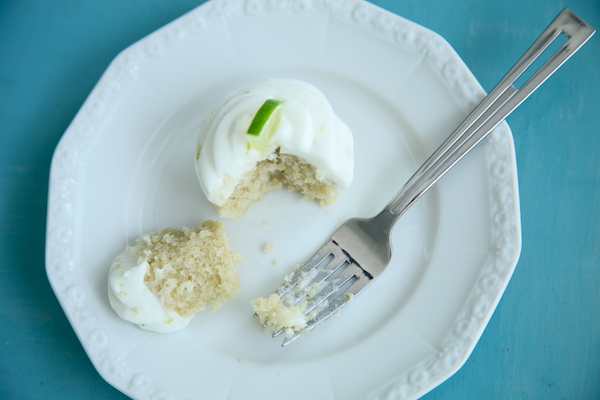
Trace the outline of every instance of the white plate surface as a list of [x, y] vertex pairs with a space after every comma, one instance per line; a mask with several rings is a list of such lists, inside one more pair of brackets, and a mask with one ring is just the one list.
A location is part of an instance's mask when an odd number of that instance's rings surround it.
[[[376, 214], [485, 93], [452, 48], [439, 35], [363, 1], [306, 0], [302, 1], [210, 1], [123, 51], [108, 68], [57, 146], [51, 169], [47, 241], [47, 274], [57, 296], [94, 366], [109, 383], [135, 399], [166, 399], [402, 399], [419, 397], [452, 375], [467, 359], [486, 325], [514, 270], [520, 251], [520, 229], [515, 159], [511, 133], [506, 123], [499, 126], [482, 145], [470, 154], [399, 221], [393, 233], [394, 256], [386, 272], [338, 316], [284, 350], [278, 340], [264, 335], [252, 317], [251, 299], [271, 293], [294, 266], [306, 260], [343, 221], [353, 216], [370, 216]], [[113, 258], [141, 234], [167, 227], [197, 226], [204, 220], [218, 218], [213, 206], [204, 198], [195, 176], [193, 163], [197, 131], [210, 107], [228, 91], [266, 77], [300, 78], [319, 87], [355, 134], [356, 172], [353, 186], [341, 194], [337, 203], [324, 209], [289, 192], [271, 193], [239, 222], [225, 221], [232, 245], [247, 261], [239, 266], [242, 293], [215, 313], [200, 313], [185, 330], [172, 334], [149, 333], [119, 319], [109, 306], [106, 290], [108, 268]], [[270, 254], [261, 252], [265, 244], [272, 241], [277, 245]]]

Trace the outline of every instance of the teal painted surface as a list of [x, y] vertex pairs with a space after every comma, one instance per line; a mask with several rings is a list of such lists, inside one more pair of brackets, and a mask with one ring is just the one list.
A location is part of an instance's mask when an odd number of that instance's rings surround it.
[[[0, 1], [0, 399], [121, 399], [126, 398], [101, 379], [87, 358], [48, 284], [44, 267], [45, 223], [49, 164], [55, 145], [110, 61], [125, 47], [203, 2], [186, 0], [22, 1]], [[508, 120], [515, 137], [519, 174], [523, 235], [523, 249], [517, 269], [491, 321], [469, 360], [453, 377], [426, 395], [425, 399], [600, 399], [600, 34], [595, 37]], [[475, 0], [440, 1], [380, 0], [373, 3], [440, 33], [453, 47], [488, 91], [565, 5], [573, 9], [595, 27], [600, 29], [600, 2], [591, 0], [544, 0], [483, 2]]]

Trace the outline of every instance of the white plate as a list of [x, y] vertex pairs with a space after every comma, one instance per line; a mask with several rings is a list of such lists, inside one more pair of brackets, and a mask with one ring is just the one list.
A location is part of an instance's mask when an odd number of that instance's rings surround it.
[[[214, 399], [393, 399], [418, 397], [444, 381], [464, 363], [481, 335], [510, 278], [520, 251], [520, 230], [515, 160], [511, 133], [504, 123], [401, 219], [393, 233], [394, 257], [386, 273], [338, 316], [285, 350], [277, 340], [264, 335], [252, 317], [250, 299], [269, 294], [295, 265], [304, 261], [347, 217], [375, 215], [483, 95], [480, 85], [448, 44], [436, 34], [364, 1], [332, 0], [277, 1], [269, 0], [210, 1], [123, 51], [108, 68], [57, 146], [51, 168], [47, 242], [47, 273], [55, 293], [92, 362], [104, 379], [126, 394], [137, 399], [209, 398]], [[204, 220], [217, 218], [214, 208], [204, 199], [193, 170], [196, 132], [209, 108], [228, 91], [266, 77], [293, 77], [313, 83], [325, 93], [339, 116], [353, 129], [356, 147], [356, 178], [335, 205], [322, 209], [287, 192], [271, 193], [239, 222], [225, 221], [233, 248], [242, 253], [247, 263], [239, 265], [242, 293], [216, 313], [200, 313], [185, 330], [171, 335], [146, 332], [118, 318], [108, 304], [106, 289], [110, 260], [143, 233], [168, 227], [197, 226]], [[260, 250], [272, 240], [277, 248], [267, 255]]]

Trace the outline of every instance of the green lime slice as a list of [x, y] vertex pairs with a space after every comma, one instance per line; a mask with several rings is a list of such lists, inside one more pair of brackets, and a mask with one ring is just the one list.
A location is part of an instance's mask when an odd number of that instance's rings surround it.
[[272, 99], [267, 99], [259, 109], [256, 114], [249, 127], [247, 132], [248, 134], [257, 136], [260, 135], [264, 127], [268, 120], [271, 115], [275, 110], [282, 102], [278, 100]]
[[267, 99], [259, 109], [253, 119], [247, 131], [248, 136], [247, 137], [249, 147], [257, 150], [264, 154], [268, 151], [268, 143], [270, 138], [274, 132], [278, 121], [273, 115], [274, 113], [282, 103], [282, 101], [271, 99]]

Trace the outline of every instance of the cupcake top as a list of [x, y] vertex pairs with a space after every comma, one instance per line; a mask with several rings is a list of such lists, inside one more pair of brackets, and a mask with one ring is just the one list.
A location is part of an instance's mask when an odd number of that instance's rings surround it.
[[323, 93], [312, 85], [298, 80], [277, 78], [264, 80], [239, 89], [224, 97], [206, 119], [198, 139], [195, 167], [200, 184], [208, 200], [218, 206], [223, 205], [235, 189], [240, 180], [262, 160], [275, 158], [280, 154], [293, 155], [316, 168], [318, 178], [333, 185], [337, 190], [347, 188], [353, 180], [353, 138], [349, 127], [338, 118]]

